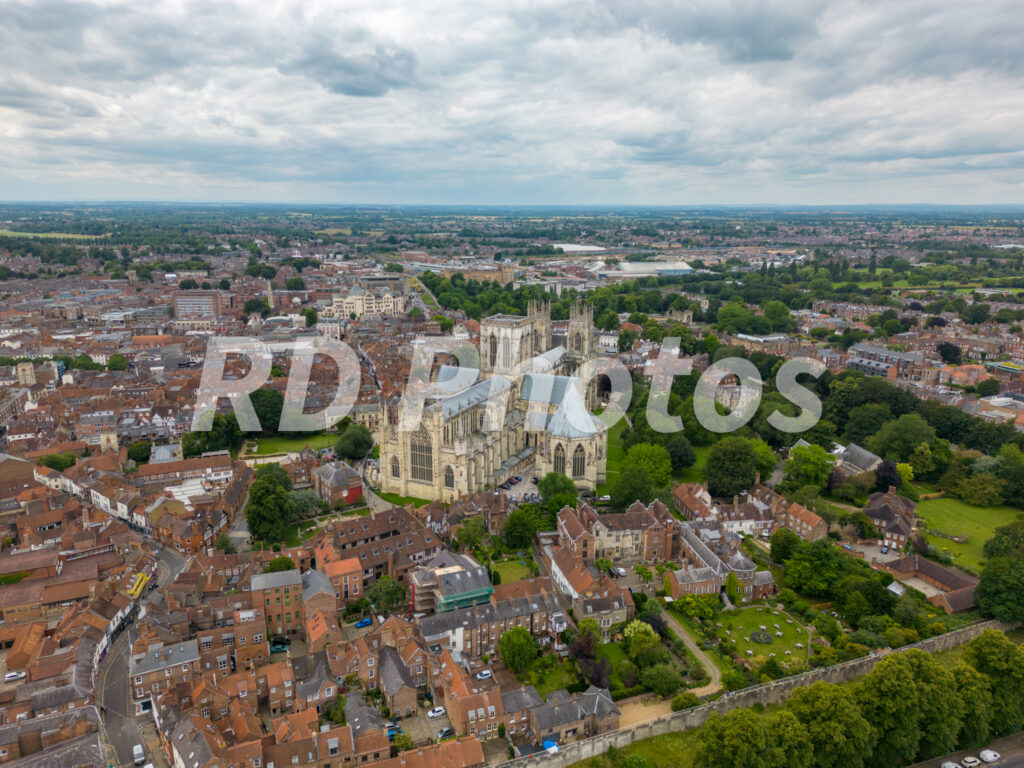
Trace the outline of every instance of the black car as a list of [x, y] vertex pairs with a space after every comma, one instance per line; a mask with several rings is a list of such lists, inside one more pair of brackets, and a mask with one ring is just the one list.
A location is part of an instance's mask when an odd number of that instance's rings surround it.
[[439, 730], [437, 736], [437, 740], [440, 741], [445, 739], [455, 737], [455, 730], [451, 727], [446, 727]]

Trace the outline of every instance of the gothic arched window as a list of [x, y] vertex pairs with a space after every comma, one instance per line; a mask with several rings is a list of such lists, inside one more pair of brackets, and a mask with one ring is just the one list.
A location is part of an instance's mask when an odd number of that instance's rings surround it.
[[566, 466], [566, 461], [565, 452], [562, 445], [558, 444], [555, 449], [554, 455], [553, 470], [555, 473], [565, 474]]
[[411, 480], [421, 482], [433, 482], [432, 444], [426, 430], [421, 426], [413, 436], [410, 442]]
[[450, 465], [445, 468], [444, 479], [444, 484], [446, 488], [454, 488], [454, 473]]
[[582, 350], [582, 339], [581, 334], [577, 332], [574, 337], [574, 351], [578, 352]]
[[489, 341], [489, 357], [490, 365], [493, 369], [496, 363], [497, 353], [497, 340], [495, 336], [491, 334]]
[[391, 471], [392, 477], [396, 478], [400, 478], [400, 468], [399, 459], [396, 457], [392, 457], [391, 464]]
[[585, 452], [582, 445], [578, 445], [575, 450], [573, 456], [573, 478], [582, 478], [585, 474], [585, 467], [586, 459]]

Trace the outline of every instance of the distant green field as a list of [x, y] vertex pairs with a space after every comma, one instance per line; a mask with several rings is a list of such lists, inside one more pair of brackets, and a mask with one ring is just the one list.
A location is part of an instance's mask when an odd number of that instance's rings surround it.
[[8, 230], [9, 229], [0, 229], [0, 236], [6, 236], [32, 238], [53, 239], [97, 239], [109, 237], [109, 234], [97, 235], [88, 235], [68, 233], [54, 233], [48, 232], [38, 233]]
[[917, 516], [927, 520], [929, 531], [938, 531], [947, 535], [967, 535], [968, 541], [962, 544], [929, 533], [927, 537], [930, 543], [952, 555], [955, 561], [977, 570], [984, 559], [983, 550], [984, 543], [991, 538], [995, 528], [1012, 522], [1020, 515], [1024, 514], [1021, 510], [1006, 506], [992, 507], [979, 507], [968, 504], [958, 499], [944, 497], [920, 502], [917, 507]]
[[[307, 446], [314, 450], [332, 446], [338, 438], [338, 435], [318, 433], [313, 433], [309, 435], [295, 438], [278, 436], [270, 437], [262, 437], [249, 441], [249, 451], [245, 456], [261, 456], [284, 453], [300, 452]], [[255, 443], [258, 449], [254, 452], [250, 450]]]

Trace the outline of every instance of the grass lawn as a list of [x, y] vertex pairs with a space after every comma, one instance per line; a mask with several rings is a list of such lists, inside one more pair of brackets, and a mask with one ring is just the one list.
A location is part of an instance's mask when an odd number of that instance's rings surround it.
[[392, 504], [396, 506], [404, 506], [411, 503], [416, 507], [420, 507], [430, 503], [430, 500], [422, 499], [414, 497], [406, 497], [391, 493], [376, 492], [376, 495]]
[[928, 521], [929, 530], [938, 531], [947, 535], [967, 535], [968, 541], [962, 544], [929, 533], [927, 537], [930, 543], [953, 556], [955, 561], [977, 570], [984, 559], [983, 544], [991, 538], [995, 528], [1013, 522], [1022, 511], [1008, 506], [990, 507], [979, 507], [968, 504], [958, 499], [944, 497], [921, 501], [917, 506], [917, 515]]
[[[780, 611], [777, 616], [768, 606], [751, 606], [738, 609], [738, 613], [722, 612], [715, 619], [716, 624], [721, 623], [722, 627], [717, 630], [720, 638], [727, 640], [735, 646], [740, 657], [758, 665], [768, 659], [770, 653], [775, 653], [777, 661], [784, 663], [793, 658], [806, 662], [807, 656], [807, 645], [809, 641], [806, 629], [794, 619], [788, 624], [786, 614]], [[753, 631], [758, 631], [761, 625], [766, 626], [772, 641], [769, 645], [746, 640]], [[797, 642], [802, 643], [806, 646], [802, 649], [796, 647]], [[753, 656], [747, 656], [747, 650], [752, 650]], [[782, 637], [776, 637], [775, 632], [782, 632]], [[791, 657], [784, 653], [791, 650]]]
[[[692, 768], [698, 730], [676, 732], [635, 742], [621, 749], [621, 754], [628, 755], [637, 754], [647, 759], [654, 768]], [[581, 768], [612, 768], [614, 763], [606, 753], [575, 764]]]
[[515, 582], [529, 577], [530, 571], [524, 560], [516, 559], [508, 559], [501, 561], [492, 563], [491, 568], [500, 574], [500, 579], [503, 584]]
[[617, 481], [626, 453], [621, 442], [621, 436], [629, 428], [625, 418], [621, 418], [615, 425], [608, 430], [606, 469], [606, 482], [596, 488], [596, 496], [610, 494]]
[[[259, 456], [283, 453], [301, 452], [307, 445], [315, 450], [332, 446], [339, 439], [337, 434], [312, 433], [308, 435], [294, 438], [278, 436], [258, 438], [249, 442], [249, 451], [246, 456]], [[255, 443], [257, 450], [253, 453], [252, 448]]]
[[553, 691], [565, 688], [569, 685], [579, 682], [579, 677], [576, 671], [574, 662], [570, 659], [557, 659], [557, 663], [553, 664], [551, 660], [556, 658], [549, 655], [539, 657], [531, 667], [519, 676], [520, 681], [527, 685], [535, 686], [539, 694], [546, 699], [547, 695]]
[[677, 481], [683, 483], [699, 483], [703, 482], [703, 471], [707, 461], [711, 446], [693, 446], [697, 457], [694, 465], [684, 470], [675, 477]]

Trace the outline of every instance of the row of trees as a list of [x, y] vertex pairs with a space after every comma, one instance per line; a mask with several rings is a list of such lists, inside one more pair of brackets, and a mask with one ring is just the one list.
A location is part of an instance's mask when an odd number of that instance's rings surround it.
[[950, 667], [936, 657], [916, 649], [886, 657], [862, 680], [842, 686], [820, 682], [797, 690], [782, 708], [765, 715], [752, 709], [736, 709], [723, 716], [713, 713], [698, 735], [694, 764], [700, 768], [771, 768], [798, 765], [813, 768], [895, 768], [960, 749], [981, 747], [993, 736], [1012, 733], [1024, 726], [1024, 651], [999, 632], [989, 630], [964, 647], [963, 660]]

